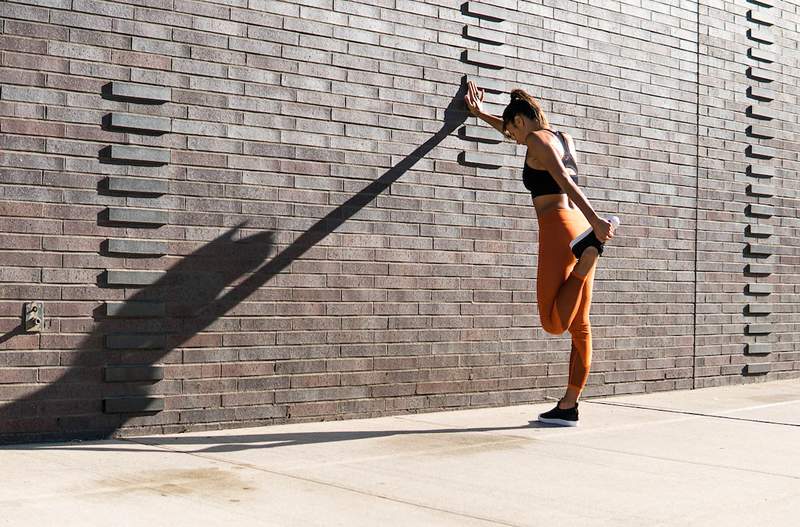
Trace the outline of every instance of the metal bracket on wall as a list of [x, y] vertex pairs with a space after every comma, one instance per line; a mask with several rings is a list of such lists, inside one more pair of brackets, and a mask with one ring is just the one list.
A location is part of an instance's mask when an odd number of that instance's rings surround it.
[[36, 333], [41, 332], [44, 326], [44, 306], [42, 302], [29, 302], [24, 304], [24, 327], [26, 332], [31, 333]]

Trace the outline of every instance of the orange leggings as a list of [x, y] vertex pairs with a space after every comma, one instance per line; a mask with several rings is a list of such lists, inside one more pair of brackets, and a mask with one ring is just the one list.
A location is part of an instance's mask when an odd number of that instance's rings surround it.
[[589, 313], [595, 267], [585, 276], [580, 276], [572, 271], [577, 260], [572, 253], [568, 243], [590, 226], [580, 211], [576, 209], [555, 209], [544, 214], [539, 220], [539, 252], [537, 278], [537, 301], [543, 329], [549, 333], [560, 334], [568, 330], [572, 339], [568, 384], [578, 395], [583, 390], [588, 377], [592, 353]]

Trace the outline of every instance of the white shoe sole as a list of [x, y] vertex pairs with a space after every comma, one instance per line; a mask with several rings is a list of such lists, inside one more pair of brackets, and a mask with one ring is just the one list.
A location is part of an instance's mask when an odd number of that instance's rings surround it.
[[538, 417], [538, 421], [543, 423], [556, 425], [570, 427], [578, 427], [578, 421], [569, 421], [560, 419], [546, 418]]

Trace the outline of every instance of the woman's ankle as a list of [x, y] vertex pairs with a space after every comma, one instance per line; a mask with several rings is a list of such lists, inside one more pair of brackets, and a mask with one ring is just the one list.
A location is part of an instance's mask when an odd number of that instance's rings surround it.
[[577, 404], [577, 400], [574, 401], [565, 399], [561, 399], [558, 404], [559, 409], [565, 409], [563, 410], [574, 408]]

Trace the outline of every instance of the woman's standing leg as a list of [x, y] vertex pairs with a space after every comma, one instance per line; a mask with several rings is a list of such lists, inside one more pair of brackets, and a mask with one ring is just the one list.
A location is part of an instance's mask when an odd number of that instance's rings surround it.
[[562, 406], [568, 408], [575, 405], [587, 382], [592, 356], [592, 337], [589, 316], [592, 294], [594, 271], [594, 267], [590, 272], [585, 283], [581, 300], [577, 313], [568, 330], [571, 335], [572, 343], [569, 372], [568, 385], [565, 396], [562, 400]]
[[597, 249], [591, 248], [586, 250], [580, 260], [576, 260], [569, 247], [569, 242], [586, 228], [586, 222], [578, 211], [559, 210], [540, 219], [539, 258], [537, 276], [537, 299], [543, 328], [550, 333], [561, 334], [568, 329], [572, 337], [568, 386], [566, 393], [559, 406], [563, 408], [575, 407], [579, 396], [585, 385], [591, 361], [591, 330], [589, 319], [594, 272], [598, 256]]

